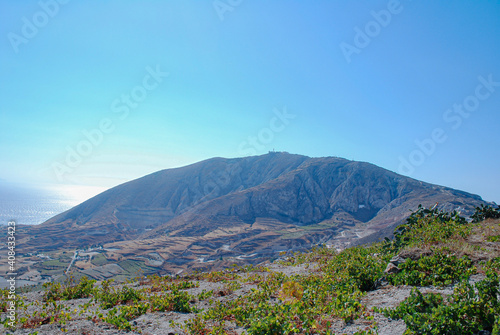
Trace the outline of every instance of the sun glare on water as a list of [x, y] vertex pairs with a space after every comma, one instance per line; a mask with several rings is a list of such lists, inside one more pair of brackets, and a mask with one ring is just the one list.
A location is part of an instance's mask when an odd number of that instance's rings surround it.
[[77, 205], [91, 198], [100, 193], [104, 192], [108, 188], [104, 187], [93, 186], [73, 185], [58, 185], [53, 187], [52, 185], [51, 190], [57, 192], [60, 196], [64, 197], [64, 202], [72, 206]]

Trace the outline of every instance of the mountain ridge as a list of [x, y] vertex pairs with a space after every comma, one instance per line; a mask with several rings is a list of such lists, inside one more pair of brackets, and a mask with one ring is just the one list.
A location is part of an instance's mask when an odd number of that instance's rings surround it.
[[179, 168], [162, 170], [112, 188], [57, 216], [38, 226], [28, 227], [20, 232], [21, 247], [26, 251], [84, 248], [91, 245], [104, 244], [119, 250], [117, 258], [147, 258], [151, 252], [159, 253], [163, 271], [180, 271], [197, 263], [199, 258], [208, 259], [247, 260], [249, 254], [257, 254], [251, 262], [256, 262], [285, 249], [304, 250], [318, 243], [326, 243], [340, 249], [353, 244], [358, 239], [368, 240], [382, 237], [376, 232], [387, 231], [399, 224], [419, 205], [431, 206], [437, 203], [444, 210], [461, 209], [465, 215], [481, 204], [487, 204], [479, 196], [399, 175], [370, 163], [353, 161], [337, 157], [323, 157], [315, 158], [278, 152], [271, 152], [265, 155], [229, 159], [213, 158]]

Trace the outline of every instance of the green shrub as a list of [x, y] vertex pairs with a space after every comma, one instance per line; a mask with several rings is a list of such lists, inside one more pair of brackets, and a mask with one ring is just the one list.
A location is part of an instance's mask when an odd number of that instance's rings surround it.
[[369, 248], [363, 247], [355, 247], [344, 250], [330, 259], [326, 264], [324, 271], [329, 277], [335, 278], [335, 280], [340, 286], [345, 285], [354, 284], [362, 291], [368, 291], [374, 288], [375, 281], [382, 276], [388, 260], [389, 256], [380, 255], [380, 249], [377, 245]]
[[385, 316], [395, 319], [402, 319], [410, 316], [416, 314], [429, 314], [436, 308], [443, 304], [443, 297], [439, 294], [431, 293], [423, 294], [416, 288], [412, 288], [410, 295], [407, 299], [401, 303], [396, 308], [392, 309], [383, 309], [373, 308], [377, 311], [383, 312]]
[[496, 258], [491, 259], [483, 264], [483, 269], [486, 271], [492, 271], [497, 273], [500, 274], [500, 257], [496, 257]]
[[128, 286], [124, 286], [120, 289], [109, 286], [113, 281], [103, 281], [101, 290], [96, 290], [94, 297], [94, 299], [100, 302], [101, 308], [108, 309], [115, 306], [120, 304], [133, 303], [140, 301], [144, 299], [144, 294], [143, 290], [136, 290]]
[[283, 284], [279, 293], [280, 297], [284, 300], [298, 300], [302, 299], [303, 295], [303, 287], [298, 283], [294, 281], [288, 281]]
[[454, 211], [450, 213], [444, 211], [440, 211], [436, 208], [431, 209], [427, 209], [419, 205], [418, 209], [407, 218], [406, 223], [399, 226], [395, 229], [393, 241], [386, 239], [386, 244], [384, 247], [388, 252], [397, 253], [405, 247], [429, 245], [445, 242], [453, 236], [459, 236], [463, 238], [469, 235], [472, 231], [465, 218], [461, 217], [458, 212]]
[[500, 235], [495, 235], [497, 236], [488, 236], [486, 240], [489, 242], [500, 242]]
[[454, 255], [447, 254], [446, 249], [437, 250], [432, 255], [423, 257], [415, 261], [408, 259], [398, 267], [402, 270], [398, 273], [387, 276], [388, 281], [393, 285], [401, 285], [424, 286], [432, 285], [439, 286], [449, 285], [461, 279], [466, 279], [476, 272], [476, 268], [472, 265], [472, 261], [466, 256], [459, 258]]
[[153, 311], [171, 311], [183, 313], [189, 313], [195, 311], [197, 311], [190, 305], [190, 301], [194, 299], [194, 298], [186, 292], [175, 289], [171, 292], [161, 295], [153, 295], [149, 297], [152, 312]]
[[126, 330], [132, 330], [132, 327], [129, 321], [142, 315], [146, 313], [149, 307], [148, 303], [143, 302], [141, 303], [137, 303], [133, 305], [127, 306], [122, 306], [118, 309], [114, 308], [109, 311], [108, 314], [104, 320], [108, 323], [113, 325], [119, 329]]
[[152, 295], [147, 298], [136, 291], [127, 287], [123, 287], [121, 291], [117, 291], [116, 295], [110, 294], [106, 295], [106, 300], [103, 307], [109, 306], [120, 303], [133, 303], [131, 304], [112, 308], [108, 313], [104, 320], [120, 329], [127, 330], [132, 330], [132, 325], [128, 322], [148, 312], [164, 311], [171, 311], [185, 313], [198, 312], [188, 304], [194, 298], [186, 292], [175, 289], [171, 292], [161, 295]]
[[210, 322], [215, 325], [209, 325], [209, 322], [208, 322], [198, 315], [196, 315], [193, 319], [187, 320], [183, 326], [181, 326], [182, 329], [188, 332], [188, 334], [197, 335], [223, 335], [234, 334], [233, 332], [229, 333], [225, 331], [224, 326], [225, 328], [225, 321], [217, 322]]
[[249, 334], [258, 335], [275, 335], [299, 333], [301, 329], [292, 321], [294, 321], [289, 312], [292, 307], [288, 305], [277, 305], [273, 306], [268, 304], [266, 305], [261, 305], [259, 309], [255, 311], [253, 318], [248, 330]]
[[492, 335], [500, 335], [500, 315], [498, 315], [497, 317], [496, 315], [495, 323], [492, 330]]
[[500, 206], [497, 206], [499, 207], [495, 209], [495, 208], [489, 205], [486, 206], [485, 207], [483, 203], [480, 207], [476, 207], [474, 214], [470, 217], [474, 220], [472, 222], [476, 223], [491, 218], [496, 219], [500, 218]]
[[378, 309], [388, 317], [404, 320], [409, 331], [416, 334], [475, 334], [481, 330], [498, 331], [498, 316], [500, 312], [499, 287], [499, 275], [492, 271], [488, 271], [485, 279], [472, 286], [465, 280], [459, 283], [451, 296], [444, 299], [441, 295], [432, 293], [423, 295], [419, 290], [413, 289], [409, 297], [394, 309]]
[[67, 300], [85, 298], [91, 297], [94, 293], [94, 285], [96, 281], [83, 276], [77, 283], [72, 276], [64, 284], [53, 282], [42, 284], [46, 290], [44, 297], [45, 301]]

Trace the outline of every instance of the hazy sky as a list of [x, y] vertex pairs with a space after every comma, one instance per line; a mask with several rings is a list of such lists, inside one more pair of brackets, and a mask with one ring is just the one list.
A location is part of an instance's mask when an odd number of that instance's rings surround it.
[[479, 194], [486, 200], [500, 202], [500, 5], [498, 1], [252, 1], [246, 0], [194, 1], [82, 1], [72, 0], [10, 1], [0, 0], [0, 178], [9, 181], [26, 181], [34, 183], [71, 184], [108, 187], [161, 169], [181, 166], [214, 156], [235, 157], [266, 153], [273, 149], [312, 156], [337, 156], [369, 162], [414, 178]]

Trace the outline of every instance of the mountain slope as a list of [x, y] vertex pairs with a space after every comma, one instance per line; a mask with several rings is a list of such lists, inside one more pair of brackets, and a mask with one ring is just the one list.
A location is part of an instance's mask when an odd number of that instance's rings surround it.
[[[339, 158], [312, 158], [307, 160], [297, 168], [259, 185], [218, 197], [193, 207], [190, 211], [167, 222], [152, 231], [142, 235], [142, 238], [158, 237], [169, 231], [171, 236], [203, 235], [222, 226], [229, 216], [250, 224], [255, 222], [256, 218], [272, 218], [279, 221], [300, 226], [317, 224], [327, 220], [362, 222], [373, 224], [380, 224], [398, 221], [406, 217], [410, 209], [416, 208], [420, 204], [432, 205], [437, 202], [442, 203], [441, 207], [454, 208], [462, 207], [471, 209], [470, 205], [481, 203], [481, 197], [444, 187], [429, 184], [401, 176], [368, 163], [354, 162]], [[218, 226], [207, 226], [202, 223], [208, 219], [218, 222]]]
[[133, 239], [146, 230], [168, 221], [194, 206], [230, 193], [258, 185], [296, 168], [308, 158], [300, 155], [277, 155], [272, 157], [258, 156], [239, 159], [230, 159], [214, 158], [184, 167], [160, 171], [118, 186], [104, 192], [63, 213], [56, 216], [41, 225], [28, 227], [29, 235], [37, 237], [37, 241], [32, 241], [39, 247], [48, 246], [52, 249], [63, 247], [76, 247], [92, 244]]
[[50, 220], [46, 223], [60, 222], [67, 220], [72, 220], [82, 225], [90, 222], [115, 218], [122, 224], [138, 230], [148, 225], [154, 225], [158, 222], [170, 220], [190, 206], [239, 190], [255, 186], [280, 175], [299, 166], [307, 157], [292, 155], [278, 159], [265, 160], [258, 157], [251, 157], [247, 159], [238, 159], [226, 160], [219, 157], [181, 168], [163, 170], [113, 188]]
[[304, 250], [317, 243], [326, 243], [341, 249], [361, 239], [365, 241], [390, 233], [392, 227], [402, 222], [418, 205], [431, 206], [438, 202], [440, 208], [447, 210], [460, 209], [465, 216], [485, 201], [478, 196], [408, 178], [368, 163], [357, 162], [335, 157], [313, 158], [285, 153], [270, 153], [266, 155], [232, 159], [214, 158], [181, 168], [163, 170], [115, 187], [49, 220], [42, 225], [25, 228], [19, 232], [20, 248], [26, 251], [70, 249], [105, 243], [115, 251], [113, 256], [116, 260], [133, 258], [155, 264], [167, 271], [181, 271], [193, 266], [207, 266], [206, 262], [258, 261], [274, 255], [281, 250]]

